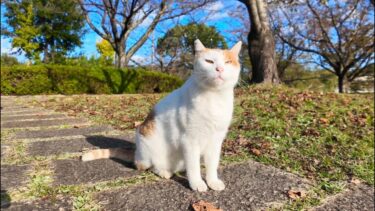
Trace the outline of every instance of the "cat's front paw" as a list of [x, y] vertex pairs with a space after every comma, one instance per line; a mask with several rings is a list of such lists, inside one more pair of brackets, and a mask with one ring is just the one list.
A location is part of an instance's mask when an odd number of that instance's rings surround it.
[[206, 189], [208, 189], [206, 184], [203, 180], [199, 180], [197, 181], [189, 182], [191, 189], [195, 191], [204, 192], [208, 190]]
[[209, 181], [207, 183], [209, 187], [213, 190], [218, 191], [224, 190], [225, 188], [225, 184], [223, 183], [224, 182], [218, 179], [215, 180]]

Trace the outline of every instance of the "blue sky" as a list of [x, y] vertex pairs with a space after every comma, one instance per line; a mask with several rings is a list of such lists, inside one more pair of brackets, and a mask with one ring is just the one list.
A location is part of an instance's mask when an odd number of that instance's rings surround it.
[[[238, 1], [218, 1], [194, 14], [194, 19], [198, 21], [204, 21], [204, 23], [210, 26], [215, 26], [219, 32], [223, 35], [230, 46], [234, 44], [235, 40], [234, 36], [229, 31], [235, 28], [242, 27], [239, 22], [229, 16], [228, 12], [240, 4]], [[75, 51], [71, 53], [72, 55], [81, 53], [87, 56], [87, 57], [99, 55], [96, 49], [95, 43], [101, 39], [100, 37], [87, 26], [89, 32], [82, 38], [83, 44], [81, 47], [75, 49]], [[152, 41], [151, 36], [132, 58], [135, 60], [142, 63], [149, 63], [151, 60]], [[158, 25], [152, 36], [156, 42], [158, 38], [163, 36], [164, 33], [175, 25], [176, 20], [172, 21], [166, 21], [159, 24]], [[11, 39], [1, 36], [1, 53], [9, 53], [15, 51], [11, 47]], [[151, 22], [152, 19], [146, 19], [143, 25], [133, 33], [133, 37], [135, 38], [144, 31], [147, 24]], [[1, 3], [1, 25], [5, 24], [5, 19], [3, 15], [5, 11], [5, 7]], [[187, 16], [179, 18], [180, 24], [186, 24], [189, 19]], [[22, 55], [16, 55], [20, 61], [26, 61], [26, 58]], [[128, 45], [133, 43], [134, 39], [128, 39]]]

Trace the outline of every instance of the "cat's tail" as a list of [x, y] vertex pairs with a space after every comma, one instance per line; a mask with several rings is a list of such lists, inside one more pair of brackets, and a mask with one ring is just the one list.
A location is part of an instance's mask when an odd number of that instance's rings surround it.
[[108, 149], [98, 149], [92, 150], [82, 155], [81, 160], [84, 161], [90, 161], [100, 159], [105, 159], [114, 158], [129, 162], [134, 162], [134, 150], [132, 149], [118, 148], [110, 148]]

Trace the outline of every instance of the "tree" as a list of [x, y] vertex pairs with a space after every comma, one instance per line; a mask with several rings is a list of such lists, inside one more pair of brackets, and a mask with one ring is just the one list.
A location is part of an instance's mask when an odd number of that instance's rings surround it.
[[338, 89], [341, 94], [345, 90], [354, 79], [364, 74], [365, 70], [369, 65], [374, 64], [374, 30], [373, 7], [369, 1], [354, 0], [342, 1], [338, 0], [322, 1], [305, 0], [303, 3], [281, 8], [279, 16], [286, 24], [281, 27], [282, 29], [278, 35], [282, 40], [297, 50], [311, 54], [311, 62], [328, 71], [336, 75], [338, 79]]
[[279, 83], [280, 81], [277, 70], [276, 63], [275, 46], [275, 42], [270, 28], [268, 15], [267, 12], [267, 4], [262, 0], [238, 0], [246, 6], [250, 19], [250, 31], [247, 38], [248, 40], [248, 49], [251, 62], [252, 66], [252, 75], [251, 82], [256, 83]]
[[96, 43], [96, 45], [97, 51], [101, 54], [100, 59], [104, 64], [109, 65], [113, 63], [113, 61], [115, 53], [110, 43], [106, 40], [102, 39], [101, 41]]
[[192, 23], [184, 26], [179, 25], [169, 30], [163, 37], [158, 39], [157, 44], [157, 55], [155, 56], [158, 61], [160, 65], [161, 71], [170, 72], [174, 70], [175, 72], [178, 71], [179, 67], [186, 67], [182, 69], [187, 73], [189, 72], [185, 70], [189, 70], [192, 69], [193, 52], [194, 46], [194, 41], [199, 38], [203, 44], [208, 47], [213, 48], [227, 48], [227, 44], [223, 36], [221, 36], [215, 27], [211, 27], [204, 24], [196, 24]]
[[64, 56], [67, 52], [72, 50], [77, 46], [81, 46], [81, 38], [84, 33], [84, 19], [80, 9], [75, 0], [67, 0], [63, 1], [59, 0], [21, 0], [19, 1], [6, 1], [5, 5], [7, 9], [5, 15], [7, 23], [9, 27], [3, 31], [5, 35], [12, 38], [12, 47], [24, 51], [27, 57], [33, 59], [38, 59], [41, 52], [44, 52], [44, 62], [54, 62], [57, 57]]
[[5, 3], [7, 10], [5, 17], [7, 17], [7, 24], [14, 29], [8, 30], [2, 27], [2, 34], [12, 38], [12, 48], [18, 48], [17, 52], [24, 51], [27, 58], [37, 60], [39, 60], [40, 47], [35, 39], [40, 33], [40, 28], [35, 27], [34, 23], [35, 17], [33, 10], [33, 2], [27, 1], [23, 1], [17, 4], [9, 2]]
[[[109, 42], [113, 48], [116, 54], [117, 67], [126, 67], [132, 57], [140, 47], [144, 44], [159, 22], [175, 18], [192, 12], [198, 8], [202, 7], [208, 4], [211, 0], [172, 1], [168, 0], [155, 0], [151, 1], [143, 0], [131, 0], [127, 1], [111, 0], [79, 0], [80, 4], [87, 22], [90, 27], [101, 37]], [[131, 37], [135, 44], [130, 45], [129, 39], [135, 30], [142, 27], [144, 30], [143, 34]], [[100, 24], [94, 24], [93, 19], [100, 20]], [[149, 24], [144, 20], [149, 20]]]
[[[231, 10], [229, 15], [235, 19], [240, 23], [241, 27], [238, 27], [231, 29], [231, 33], [236, 36], [235, 37], [243, 42], [244, 50], [241, 61], [242, 61], [242, 66], [248, 69], [252, 69], [250, 62], [249, 54], [247, 49], [249, 48], [247, 37], [249, 33], [250, 25], [250, 18], [243, 13], [247, 13], [247, 9], [241, 5], [239, 5]], [[283, 81], [285, 72], [287, 68], [296, 63], [297, 59], [301, 56], [301, 52], [291, 47], [276, 36], [274, 37], [275, 41], [276, 66], [280, 80]], [[277, 10], [280, 4], [284, 4], [284, 2], [278, 1], [271, 1], [269, 6], [271, 22], [272, 23], [279, 20], [272, 20], [272, 13]], [[271, 30], [275, 34], [280, 30], [276, 24], [272, 24]]]

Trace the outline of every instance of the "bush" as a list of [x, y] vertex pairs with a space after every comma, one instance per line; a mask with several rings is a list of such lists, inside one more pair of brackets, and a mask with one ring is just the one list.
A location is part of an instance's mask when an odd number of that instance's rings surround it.
[[1, 66], [9, 66], [18, 65], [19, 63], [16, 57], [8, 55], [7, 53], [2, 53], [1, 56], [1, 62], [0, 60]]
[[8, 95], [22, 95], [45, 94], [81, 94], [85, 93], [92, 94], [148, 93], [161, 92], [169, 92], [181, 86], [182, 80], [174, 76], [162, 73], [151, 71], [141, 68], [118, 69], [111, 67], [84, 67], [57, 65], [38, 65], [30, 66], [18, 65], [13, 67], [5, 66], [1, 66], [1, 94]]
[[337, 77], [333, 74], [327, 71], [321, 70], [310, 71], [305, 69], [299, 65], [297, 66], [293, 66], [287, 69], [284, 74], [283, 81], [287, 86], [291, 87], [306, 90], [323, 91], [334, 92], [337, 87]]

